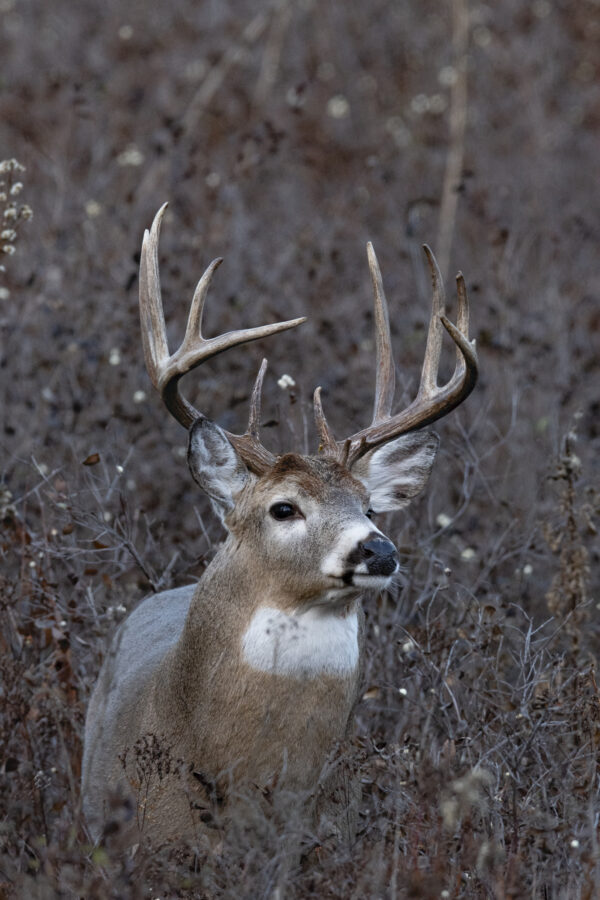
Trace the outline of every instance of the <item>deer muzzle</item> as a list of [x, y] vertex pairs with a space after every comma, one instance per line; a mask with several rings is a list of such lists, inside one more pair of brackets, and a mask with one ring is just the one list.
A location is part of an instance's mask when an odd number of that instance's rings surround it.
[[384, 537], [374, 536], [365, 541], [360, 543], [358, 548], [360, 561], [366, 565], [367, 575], [388, 577], [392, 575], [397, 571], [399, 563], [397, 550], [393, 543]]

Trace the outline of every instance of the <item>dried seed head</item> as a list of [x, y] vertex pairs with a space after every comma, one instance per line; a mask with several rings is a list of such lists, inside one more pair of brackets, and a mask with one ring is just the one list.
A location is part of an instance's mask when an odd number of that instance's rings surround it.
[[462, 818], [470, 812], [473, 807], [484, 808], [486, 804], [485, 797], [485, 790], [493, 781], [492, 773], [485, 769], [476, 767], [465, 775], [453, 781], [450, 786], [448, 793], [444, 796], [440, 804], [440, 809], [445, 827], [450, 831], [454, 830]]
[[[14, 173], [25, 172], [25, 168], [16, 159], [0, 160], [0, 221], [5, 227], [0, 227], [0, 255], [12, 256], [16, 251], [15, 244], [18, 238], [18, 226], [21, 221], [26, 221], [32, 218], [33, 213], [30, 207], [26, 205], [18, 205], [13, 198], [18, 196], [23, 189], [23, 182], [19, 180], [14, 180]], [[6, 270], [0, 265], [0, 274]]]

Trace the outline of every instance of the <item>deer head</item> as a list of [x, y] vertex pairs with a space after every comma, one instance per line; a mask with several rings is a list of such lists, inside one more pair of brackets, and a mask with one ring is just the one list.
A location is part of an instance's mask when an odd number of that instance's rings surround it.
[[[422, 490], [428, 478], [438, 446], [437, 434], [424, 428], [459, 405], [473, 389], [478, 374], [475, 342], [468, 339], [468, 303], [463, 275], [457, 275], [458, 311], [457, 326], [446, 319], [444, 291], [437, 263], [429, 247], [424, 247], [432, 279], [433, 305], [420, 384], [414, 401], [403, 411], [393, 414], [395, 368], [392, 353], [388, 310], [378, 263], [371, 243], [366, 247], [374, 292], [377, 360], [374, 412], [370, 426], [344, 439], [336, 440], [323, 412], [320, 387], [314, 392], [314, 415], [319, 437], [318, 453], [311, 458], [289, 453], [277, 459], [260, 441], [259, 430], [262, 385], [268, 363], [263, 359], [251, 396], [248, 426], [243, 435], [230, 434], [201, 414], [179, 393], [179, 382], [182, 376], [228, 348], [296, 327], [305, 321], [304, 317], [208, 338], [202, 337], [202, 314], [211, 279], [221, 260], [213, 260], [200, 280], [194, 294], [184, 339], [179, 349], [171, 355], [168, 350], [158, 268], [158, 240], [166, 203], [143, 238], [140, 277], [140, 310], [146, 365], [153, 383], [171, 414], [189, 431], [188, 460], [193, 477], [209, 497], [227, 529], [245, 542], [248, 559], [266, 575], [276, 572], [281, 581], [292, 580], [303, 599], [308, 592], [330, 600], [360, 588], [384, 586], [398, 568], [395, 547], [367, 518], [373, 513], [401, 509]], [[446, 384], [438, 387], [437, 380], [444, 328], [456, 346], [455, 372]], [[299, 571], [312, 583], [303, 585]]]

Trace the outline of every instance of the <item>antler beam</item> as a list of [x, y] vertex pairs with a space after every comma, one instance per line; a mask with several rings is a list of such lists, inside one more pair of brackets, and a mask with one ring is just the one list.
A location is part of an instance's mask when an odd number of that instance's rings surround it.
[[[305, 317], [253, 328], [233, 331], [208, 339], [204, 338], [201, 333], [204, 305], [213, 274], [222, 261], [219, 257], [211, 262], [198, 283], [193, 296], [184, 339], [177, 352], [169, 353], [161, 294], [158, 259], [158, 245], [162, 220], [167, 206], [166, 202], [156, 214], [150, 231], [145, 231], [142, 247], [140, 269], [140, 313], [142, 336], [146, 366], [154, 387], [158, 390], [168, 410], [184, 427], [189, 428], [201, 414], [179, 392], [179, 381], [184, 375], [204, 362], [233, 347], [272, 335], [296, 327], [306, 321]], [[261, 473], [275, 461], [275, 457], [261, 444], [258, 434], [260, 415], [262, 385], [267, 364], [263, 359], [252, 393], [248, 426], [243, 435], [225, 433], [251, 471]]]
[[[456, 326], [447, 319], [445, 313], [445, 293], [439, 268], [430, 247], [424, 246], [432, 281], [433, 301], [426, 348], [419, 389], [414, 401], [400, 413], [392, 415], [395, 376], [392, 352], [388, 310], [379, 267], [373, 247], [369, 242], [367, 246], [368, 259], [374, 291], [377, 366], [374, 411], [371, 425], [341, 442], [335, 440], [324, 415], [319, 387], [314, 393], [314, 414], [320, 441], [320, 451], [349, 467], [358, 459], [371, 450], [401, 435], [421, 428], [445, 416], [468, 396], [476, 384], [478, 368], [475, 340], [469, 340], [469, 308], [465, 283], [461, 272], [457, 276], [458, 313]], [[446, 385], [438, 386], [437, 382], [444, 327], [456, 345], [456, 363], [454, 373]]]

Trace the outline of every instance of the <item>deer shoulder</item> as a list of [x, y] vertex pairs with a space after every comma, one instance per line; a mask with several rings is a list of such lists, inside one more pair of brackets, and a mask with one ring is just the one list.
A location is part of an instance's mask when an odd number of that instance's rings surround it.
[[[211, 819], [211, 807], [226, 811], [234, 794], [246, 785], [263, 790], [277, 783], [308, 797], [315, 788], [332, 747], [347, 733], [359, 692], [363, 653], [361, 596], [387, 588], [399, 569], [396, 547], [373, 522], [373, 513], [402, 509], [425, 487], [438, 447], [438, 437], [425, 427], [457, 406], [472, 391], [478, 373], [474, 344], [468, 337], [468, 306], [462, 276], [458, 276], [458, 325], [445, 318], [443, 287], [434, 257], [426, 247], [433, 284], [433, 308], [420, 386], [414, 401], [401, 412], [393, 413], [394, 375], [387, 306], [375, 253], [369, 244], [368, 255], [375, 296], [377, 374], [372, 425], [340, 441], [334, 437], [323, 410], [319, 388], [315, 391], [314, 410], [320, 449], [312, 456], [289, 453], [276, 457], [259, 441], [260, 396], [267, 363], [263, 361], [251, 397], [248, 427], [242, 435], [231, 434], [196, 410], [179, 392], [180, 377], [223, 350], [300, 325], [302, 318], [204, 339], [201, 330], [203, 306], [217, 261], [211, 264], [196, 288], [183, 344], [173, 355], [168, 351], [158, 272], [158, 239], [164, 206], [143, 241], [140, 275], [140, 304], [143, 342], [148, 371], [167, 408], [189, 432], [188, 462], [193, 478], [209, 498], [228, 535], [198, 584], [147, 598], [122, 625], [110, 648], [91, 699], [86, 722], [83, 773], [83, 805], [93, 836], [99, 838], [111, 815], [111, 802], [119, 789], [133, 794], [132, 841], [144, 833], [158, 841], [192, 836]], [[457, 365], [449, 382], [438, 387], [437, 378], [443, 328], [456, 345]]]

